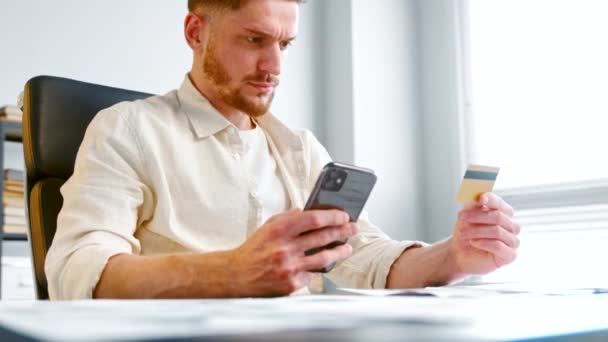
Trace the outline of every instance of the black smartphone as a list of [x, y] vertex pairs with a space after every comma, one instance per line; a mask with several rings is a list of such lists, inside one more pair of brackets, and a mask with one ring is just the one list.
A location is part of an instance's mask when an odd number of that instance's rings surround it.
[[[345, 211], [350, 216], [350, 222], [356, 222], [367, 201], [376, 182], [377, 178], [372, 170], [348, 164], [336, 162], [329, 162], [323, 169], [318, 178], [310, 196], [305, 206], [304, 210], [318, 209], [337, 209]], [[311, 255], [328, 248], [333, 248], [339, 245], [346, 243], [346, 241], [335, 241], [327, 245], [311, 249], [305, 252], [305, 255]], [[321, 269], [311, 271], [314, 272], [320, 272], [325, 273], [330, 271], [335, 266], [335, 262]]]

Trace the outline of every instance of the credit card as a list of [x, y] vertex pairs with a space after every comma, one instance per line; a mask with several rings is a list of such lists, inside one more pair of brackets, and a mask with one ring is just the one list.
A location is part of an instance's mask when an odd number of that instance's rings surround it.
[[469, 165], [466, 171], [458, 193], [456, 197], [456, 201], [464, 204], [477, 201], [479, 196], [484, 193], [492, 191], [499, 171], [499, 167], [486, 166], [482, 165]]

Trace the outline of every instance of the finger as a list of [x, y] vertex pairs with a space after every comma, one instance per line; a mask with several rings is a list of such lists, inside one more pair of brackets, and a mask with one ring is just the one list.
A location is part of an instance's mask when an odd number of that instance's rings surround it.
[[498, 226], [480, 226], [478, 227], [474, 227], [462, 230], [461, 233], [461, 238], [464, 240], [476, 240], [480, 239], [497, 240], [502, 242], [508, 246], [514, 248], [519, 248], [520, 242], [516, 235], [510, 232], [502, 227]]
[[357, 233], [357, 225], [354, 223], [350, 223], [340, 226], [335, 226], [318, 229], [310, 233], [300, 236], [296, 241], [296, 250], [302, 253], [313, 248], [321, 247], [336, 241], [341, 241], [346, 240]]
[[494, 257], [494, 261], [497, 267], [501, 267], [508, 264], [512, 262], [516, 259], [516, 253], [515, 249], [509, 247], [503, 243], [499, 241], [495, 240], [487, 240], [481, 239], [479, 240], [471, 240], [470, 243], [475, 248], [491, 253]]
[[298, 269], [304, 271], [308, 271], [312, 270], [321, 269], [339, 260], [349, 257], [352, 253], [352, 247], [348, 244], [342, 244], [330, 249], [326, 249], [312, 255], [301, 258], [298, 264]]
[[476, 196], [476, 197], [474, 201], [466, 203], [461, 210], [466, 211], [482, 208], [487, 209], [489, 209], [486, 205], [487, 202], [488, 204], [488, 199], [484, 195], [488, 193], [481, 193]]
[[477, 201], [472, 201], [474, 202], [469, 202], [464, 205], [461, 211], [469, 211], [478, 209], [483, 207], [484, 206]]
[[317, 274], [310, 272], [298, 272], [293, 276], [292, 280], [294, 283], [296, 290], [302, 287], [308, 285], [317, 275], [318, 277], [318, 272]]
[[507, 215], [507, 216], [512, 217], [514, 213], [514, 211], [512, 207], [499, 196], [491, 192], [487, 192], [480, 195], [480, 196], [477, 202], [482, 205], [491, 209], [495, 209], [500, 211]]
[[288, 210], [288, 211], [276, 214], [267, 219], [265, 223], [271, 223], [279, 219], [283, 216], [287, 215], [290, 216], [302, 211], [301, 209], [295, 208]]
[[521, 230], [521, 226], [512, 220], [513, 219], [500, 211], [496, 210], [485, 211], [483, 210], [472, 210], [470, 211], [460, 211], [458, 218], [461, 220], [471, 223], [502, 226], [509, 231], [515, 234], [519, 234]]
[[312, 281], [316, 277], [315, 273], [309, 272], [294, 272], [294, 273], [287, 275], [285, 279], [280, 281], [272, 282], [270, 291], [269, 296], [279, 296], [288, 295], [298, 290]]
[[349, 222], [349, 215], [344, 211], [332, 209], [333, 210], [309, 210], [291, 213], [291, 215], [282, 216], [280, 222], [278, 219], [276, 222], [278, 229], [282, 235], [296, 236], [307, 231], [321, 228], [329, 226], [340, 226]]

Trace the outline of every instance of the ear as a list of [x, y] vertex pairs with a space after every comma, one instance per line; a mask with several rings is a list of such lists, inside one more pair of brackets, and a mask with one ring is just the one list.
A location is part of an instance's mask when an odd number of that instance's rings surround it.
[[190, 12], [185, 18], [184, 27], [184, 34], [187, 42], [190, 47], [195, 51], [203, 48], [204, 44], [204, 29], [207, 24], [207, 19], [203, 16], [199, 16]]

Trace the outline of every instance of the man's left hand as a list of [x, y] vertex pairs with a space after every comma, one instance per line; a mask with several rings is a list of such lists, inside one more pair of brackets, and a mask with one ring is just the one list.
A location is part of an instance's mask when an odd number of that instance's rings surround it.
[[512, 220], [514, 212], [511, 206], [498, 196], [492, 193], [485, 193], [480, 195], [478, 201], [467, 205], [459, 212], [458, 218], [450, 244], [449, 251], [459, 270], [463, 274], [486, 274], [512, 262], [516, 259], [516, 251], [520, 243], [518, 236], [521, 226]]

